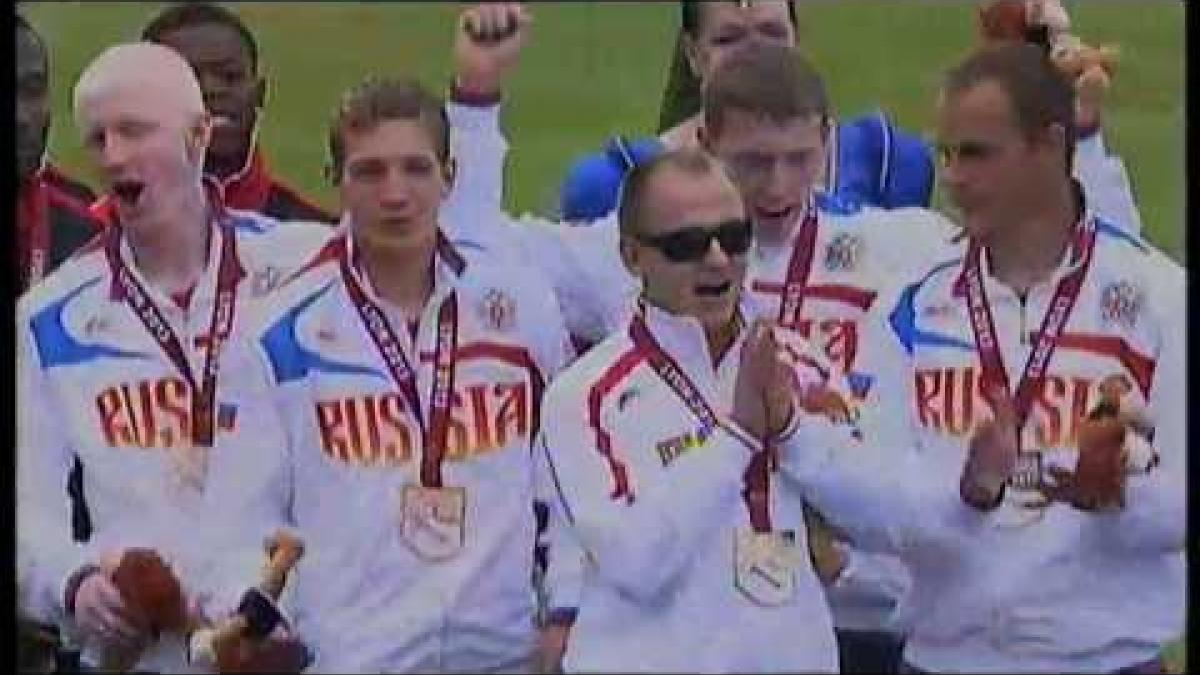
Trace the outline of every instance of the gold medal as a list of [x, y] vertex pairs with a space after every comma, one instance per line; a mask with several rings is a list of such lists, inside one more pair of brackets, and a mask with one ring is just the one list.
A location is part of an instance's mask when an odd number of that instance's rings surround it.
[[1003, 528], [1021, 528], [1037, 523], [1043, 518], [1050, 503], [1042, 489], [1045, 479], [1043, 452], [1023, 451], [1018, 454], [1016, 464], [1005, 490], [1004, 500], [1000, 508], [996, 510], [993, 519], [997, 526]]
[[789, 530], [777, 532], [756, 532], [748, 528], [740, 528], [734, 532], [734, 585], [746, 597], [757, 604], [765, 606], [778, 606], [788, 603], [795, 594], [798, 559], [794, 532]]
[[409, 484], [401, 488], [399, 528], [401, 539], [416, 555], [430, 562], [442, 562], [453, 558], [460, 553], [465, 544], [465, 529], [466, 491], [463, 487], [430, 488]]

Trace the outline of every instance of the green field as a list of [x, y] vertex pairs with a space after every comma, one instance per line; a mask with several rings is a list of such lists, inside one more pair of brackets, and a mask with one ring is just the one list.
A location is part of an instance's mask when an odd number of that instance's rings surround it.
[[[513, 211], [547, 211], [554, 203], [558, 182], [572, 157], [598, 146], [612, 133], [651, 133], [656, 122], [677, 18], [675, 3], [535, 3], [535, 30], [508, 92], [505, 119], [511, 146], [507, 203]], [[458, 4], [429, 3], [236, 3], [236, 8], [259, 37], [262, 65], [271, 82], [261, 137], [278, 172], [331, 208], [336, 196], [321, 177], [327, 120], [340, 92], [369, 74], [414, 74], [439, 89], [449, 80], [451, 30]], [[1070, 3], [1078, 31], [1092, 42], [1119, 44], [1123, 56], [1109, 112], [1108, 143], [1123, 155], [1137, 195], [1147, 235], [1180, 262], [1184, 254], [1184, 7], [1178, 0], [1091, 0]], [[935, 92], [943, 69], [972, 45], [975, 3], [910, 0], [812, 0], [802, 7], [802, 44], [826, 75], [837, 108], [848, 114], [882, 106], [908, 128], [929, 134]], [[56, 161], [88, 180], [94, 176], [85, 165], [70, 119], [70, 88], [86, 62], [111, 42], [133, 39], [161, 3], [57, 2], [24, 4], [26, 15], [50, 43], [56, 124], [50, 141]], [[1183, 650], [1173, 649], [1174, 668], [1181, 669]]]
[[[509, 89], [505, 117], [511, 147], [507, 204], [515, 211], [545, 211], [554, 205], [558, 181], [572, 158], [599, 145], [610, 133], [652, 133], [678, 16], [674, 3], [535, 3], [535, 30]], [[326, 123], [340, 91], [370, 73], [419, 75], [427, 84], [442, 87], [449, 79], [451, 25], [459, 5], [446, 3], [233, 3], [259, 37], [263, 66], [272, 81], [261, 137], [278, 171], [328, 207], [335, 205], [335, 195], [321, 177]], [[1072, 4], [1078, 30], [1094, 42], [1116, 43], [1123, 51], [1110, 111], [1108, 142], [1125, 157], [1149, 237], [1176, 258], [1183, 260], [1184, 184], [1184, 5], [1174, 0], [1086, 1]], [[972, 45], [974, 3], [882, 0], [809, 1], [802, 7], [802, 43], [826, 75], [837, 107], [848, 114], [882, 106], [909, 129], [930, 133], [934, 95], [942, 69]], [[50, 143], [56, 160], [88, 179], [93, 176], [84, 165], [69, 115], [70, 88], [86, 62], [111, 42], [132, 39], [161, 3], [25, 3], [26, 13], [52, 46], [54, 102], [59, 115]]]

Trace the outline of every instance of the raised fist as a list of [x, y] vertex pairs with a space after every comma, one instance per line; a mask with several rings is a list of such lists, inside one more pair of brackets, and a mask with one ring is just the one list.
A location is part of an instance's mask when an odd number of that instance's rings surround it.
[[481, 3], [462, 12], [459, 18], [454, 45], [456, 84], [461, 91], [478, 96], [496, 96], [501, 92], [503, 80], [516, 64], [533, 19], [521, 3]]

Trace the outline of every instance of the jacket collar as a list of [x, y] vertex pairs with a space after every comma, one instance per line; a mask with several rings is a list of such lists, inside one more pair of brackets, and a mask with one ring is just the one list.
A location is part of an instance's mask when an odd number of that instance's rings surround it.
[[636, 311], [640, 311], [650, 332], [663, 350], [675, 360], [700, 391], [714, 403], [718, 400], [715, 396], [722, 388], [719, 381], [724, 373], [735, 372], [745, 333], [745, 322], [743, 317], [754, 316], [752, 303], [747, 301], [747, 294], [743, 293], [737, 311], [737, 334], [730, 348], [716, 367], [712, 364], [706, 334], [699, 320], [690, 316], [674, 314], [640, 299]]
[[269, 197], [273, 182], [266, 159], [254, 138], [245, 164], [241, 170], [223, 179], [213, 177], [214, 182], [219, 186], [224, 202], [234, 208], [253, 211], [262, 211]]
[[[466, 261], [439, 228], [436, 235], [433, 265], [434, 279], [430, 302], [438, 302], [457, 287], [465, 273]], [[343, 215], [337, 227], [338, 232], [335, 238], [344, 242], [345, 252], [351, 262], [350, 271], [372, 300], [379, 302], [380, 297], [375, 286], [361, 263], [358, 246], [353, 235], [349, 213]]]

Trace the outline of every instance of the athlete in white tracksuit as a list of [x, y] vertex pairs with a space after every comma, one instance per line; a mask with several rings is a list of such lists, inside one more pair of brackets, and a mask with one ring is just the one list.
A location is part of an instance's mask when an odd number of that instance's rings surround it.
[[[837, 672], [837, 652], [822, 586], [809, 560], [801, 504], [806, 495], [774, 474], [769, 478], [769, 529], [791, 539], [791, 573], [786, 596], [765, 605], [742, 592], [735, 581], [735, 534], [754, 523], [742, 490], [755, 447], [729, 420], [745, 331], [714, 368], [700, 322], [647, 305], [625, 331], [614, 334], [583, 356], [554, 383], [546, 397], [544, 430], [536, 450], [545, 454], [552, 490], [574, 540], [585, 552], [578, 612], [567, 647], [563, 667], [568, 671], [807, 671]], [[711, 421], [699, 417], [654, 366], [654, 351], [634, 336], [640, 322], [716, 415]], [[836, 427], [822, 419], [798, 413], [795, 424], [782, 437], [805, 436], [798, 444], [827, 443], [833, 434], [849, 436], [850, 427]], [[794, 363], [800, 383], [827, 382], [822, 357], [796, 335], [791, 343], [807, 360]], [[754, 312], [743, 304], [743, 315]]]
[[[293, 596], [296, 631], [314, 652], [314, 669], [346, 672], [523, 670], [529, 668], [536, 635], [531, 580], [534, 544], [532, 438], [538, 427], [543, 387], [566, 361], [567, 339], [552, 295], [541, 283], [516, 269], [462, 258], [444, 238], [439, 245], [434, 289], [414, 334], [402, 329], [406, 322], [379, 297], [354, 261], [353, 236], [341, 230], [305, 271], [272, 299], [256, 348], [287, 427], [287, 480], [281, 487], [286, 522], [296, 525], [309, 547], [297, 569]], [[454, 354], [444, 454], [439, 469], [444, 487], [463, 491], [461, 523], [440, 534], [462, 542], [448, 553], [423, 549], [421, 528], [430, 524], [405, 520], [406, 487], [428, 486], [423, 464], [431, 460], [422, 449], [423, 434], [438, 434], [434, 406], [435, 354]], [[400, 349], [415, 371], [421, 411], [414, 413], [358, 311], [351, 288], [361, 288], [394, 327]], [[439, 333], [450, 326], [452, 351], [440, 345]]]
[[[212, 319], [217, 261], [224, 231], [233, 232], [244, 277], [237, 283], [233, 327], [218, 378], [217, 422], [233, 426], [219, 429], [210, 472], [215, 486], [199, 501], [182, 507], [169, 498], [170, 483], [161, 483], [170, 468], [168, 451], [180, 448], [190, 423], [187, 384], [124, 301], [110, 294], [112, 273], [100, 241], [22, 298], [18, 308], [18, 586], [20, 607], [34, 618], [76, 632], [65, 612], [63, 594], [69, 576], [108, 550], [137, 546], [157, 548], [177, 568], [186, 589], [213, 596], [203, 607], [211, 619], [233, 610], [244, 588], [256, 582], [263, 555], [262, 540], [279, 521], [271, 499], [260, 494], [260, 481], [270, 481], [271, 454], [260, 454], [280, 442], [272, 434], [271, 416], [261, 411], [263, 391], [237, 362], [244, 323], [253, 317], [251, 298], [271, 291], [313, 255], [331, 236], [328, 226], [297, 222], [281, 223], [257, 214], [221, 209], [210, 245], [209, 270], [190, 298], [186, 311], [141, 278], [135, 264], [128, 265], [185, 346], [192, 369], [202, 368]], [[498, 104], [472, 105], [450, 101], [446, 106], [453, 150], [464, 166], [441, 211], [451, 223], [471, 217], [478, 195], [499, 194], [501, 174], [487, 158], [504, 155], [503, 140], [498, 131]], [[84, 508], [94, 531], [86, 546], [73, 543], [71, 502], [66, 485], [76, 457], [82, 462]], [[174, 670], [188, 668], [181, 638], [171, 637], [149, 652], [137, 667]], [[231, 537], [245, 548], [238, 555], [226, 554]], [[85, 648], [84, 662], [96, 664], [100, 656]], [[270, 509], [265, 521], [257, 517], [264, 497]], [[131, 262], [128, 244], [121, 244], [122, 257]], [[216, 570], [229, 566], [224, 583]]]
[[[876, 386], [903, 393], [892, 405], [871, 410], [887, 447], [879, 461], [895, 479], [872, 492], [893, 497], [883, 519], [890, 545], [898, 547], [915, 580], [905, 615], [911, 630], [904, 659], [921, 670], [1105, 672], [1152, 660], [1182, 630], [1185, 481], [1184, 285], [1181, 268], [1140, 239], [1090, 214], [1081, 233], [1094, 232], [1094, 246], [1083, 235], [1066, 251], [1052, 279], [1035, 286], [1024, 300], [992, 276], [984, 254], [981, 273], [1008, 381], [1015, 391], [1059, 282], [1082, 270], [1083, 284], [1047, 366], [1044, 384], [1036, 389], [1027, 421], [1020, 431], [1022, 449], [1044, 465], [1075, 469], [1078, 424], [1097, 402], [1101, 383], [1124, 380], [1132, 404], [1146, 406], [1154, 427], [1151, 441], [1128, 454], [1124, 509], [1094, 513], [1047, 500], [1037, 490], [1006, 488], [1003, 502], [992, 511], [978, 511], [958, 498], [959, 477], [973, 427], [991, 416], [982, 391], [982, 368], [963, 284], [969, 265], [961, 255], [945, 261], [900, 293], [886, 317], [888, 338], [873, 343], [894, 348], [882, 354]], [[824, 512], [845, 517], [847, 493], [832, 484], [814, 491]], [[911, 456], [894, 450], [908, 443], [917, 449]], [[871, 508], [867, 521], [882, 514]]]
[[[115, 264], [128, 270], [178, 338], [199, 384], [210, 342], [222, 259], [228, 254], [233, 292], [231, 342], [242, 339], [249, 298], [266, 292], [294, 267], [293, 258], [317, 247], [328, 235], [327, 227], [313, 223], [280, 223], [255, 214], [222, 210], [210, 192], [217, 215], [211, 226], [208, 264], [185, 309], [142, 278], [118, 223], [20, 300], [18, 308], [18, 586], [23, 607], [47, 623], [63, 624], [68, 634], [74, 631], [63, 604], [68, 577], [106, 552], [135, 547], [154, 548], [172, 565], [184, 588], [209, 617], [219, 617], [235, 609], [242, 592], [256, 581], [264, 557], [262, 542], [273, 520], [272, 503], [260, 489], [271, 482], [274, 463], [264, 449], [279, 441], [261, 410], [269, 402], [242, 378], [247, 369], [227, 359], [220, 364], [214, 403], [215, 445], [208, 453], [207, 486], [196, 494], [175, 481], [172, 456], [191, 447], [190, 431], [197, 422], [191, 408], [192, 388], [136, 314], [114, 277]], [[72, 508], [65, 485], [76, 456], [82, 464], [82, 485], [93, 533], [86, 544], [73, 543]], [[182, 638], [171, 634], [145, 652], [137, 668], [175, 670], [185, 668]], [[83, 661], [97, 665], [101, 655], [85, 643]]]
[[[759, 298], [756, 307], [811, 337], [850, 377], [851, 389], [860, 403], [870, 390], [872, 377], [855, 356], [864, 349], [864, 318], [883, 288], [898, 280], [909, 279], [945, 251], [957, 249], [955, 226], [937, 213], [921, 209], [885, 210], [859, 207], [821, 196], [812, 199], [818, 218], [809, 280], [800, 312], [789, 320], [779, 315], [783, 289], [802, 228], [803, 215], [798, 216], [781, 243], [757, 242], [751, 255], [746, 291]], [[473, 245], [542, 270], [553, 284], [569, 330], [581, 343], [594, 343], [619, 328], [628, 317], [638, 286], [619, 261], [616, 213], [589, 227], [569, 227], [529, 216], [509, 220], [506, 228], [486, 229], [477, 225], [503, 221], [481, 219], [472, 222], [477, 227], [454, 229], [456, 242]], [[893, 611], [909, 585], [907, 573], [897, 559], [886, 553], [868, 552], [838, 543], [847, 563], [828, 591], [838, 627], [856, 630], [902, 632]], [[1125, 186], [1123, 169], [1110, 157], [1082, 151], [1083, 142], [1077, 160], [1079, 175], [1086, 181], [1084, 189], [1104, 195]], [[550, 611], [564, 618], [571, 615], [569, 583], [550, 591]], [[571, 576], [561, 569], [547, 571], [550, 587]], [[565, 559], [551, 550], [550, 559]], [[1126, 215], [1124, 206], [1111, 207]]]

